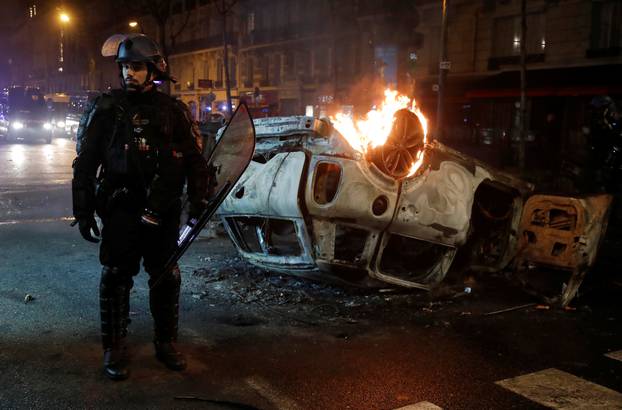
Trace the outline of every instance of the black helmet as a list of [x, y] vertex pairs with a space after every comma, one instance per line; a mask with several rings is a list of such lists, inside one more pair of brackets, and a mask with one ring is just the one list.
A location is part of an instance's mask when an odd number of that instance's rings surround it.
[[115, 56], [116, 63], [141, 62], [148, 63], [156, 74], [157, 80], [172, 80], [166, 73], [167, 65], [160, 47], [155, 41], [143, 34], [115, 34], [107, 39], [102, 46], [102, 55], [108, 57]]

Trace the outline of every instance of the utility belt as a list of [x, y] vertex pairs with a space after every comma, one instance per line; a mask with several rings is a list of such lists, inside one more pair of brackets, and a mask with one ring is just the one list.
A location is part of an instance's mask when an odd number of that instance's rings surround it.
[[144, 187], [132, 186], [125, 184], [113, 184], [103, 178], [97, 185], [96, 194], [96, 212], [100, 218], [104, 218], [117, 210], [141, 212], [144, 209], [147, 202], [147, 191]]

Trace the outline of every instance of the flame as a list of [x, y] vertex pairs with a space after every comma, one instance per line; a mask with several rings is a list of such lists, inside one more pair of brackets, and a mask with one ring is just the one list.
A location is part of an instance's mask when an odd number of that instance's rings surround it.
[[[363, 154], [367, 154], [370, 150], [376, 148], [385, 144], [393, 127], [394, 120], [394, 114], [399, 110], [404, 109], [408, 109], [416, 114], [423, 128], [424, 134], [424, 145], [427, 141], [427, 137], [428, 129], [427, 120], [421, 111], [417, 106], [415, 101], [393, 90], [387, 89], [384, 93], [385, 99], [378, 107], [368, 112], [362, 119], [354, 120], [350, 114], [338, 113], [330, 119], [335, 129], [343, 136], [351, 147]], [[420, 168], [423, 163], [424, 157], [424, 150], [420, 150], [417, 154], [417, 159], [412, 165], [410, 171], [406, 177], [411, 176]]]

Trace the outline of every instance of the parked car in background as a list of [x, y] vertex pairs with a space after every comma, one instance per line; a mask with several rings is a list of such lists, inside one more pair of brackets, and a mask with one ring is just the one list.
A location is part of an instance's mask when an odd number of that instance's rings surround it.
[[70, 95], [63, 93], [53, 93], [51, 94], [46, 94], [45, 99], [49, 114], [50, 122], [52, 126], [53, 133], [55, 137], [66, 137], [65, 128], [66, 117], [69, 109]]

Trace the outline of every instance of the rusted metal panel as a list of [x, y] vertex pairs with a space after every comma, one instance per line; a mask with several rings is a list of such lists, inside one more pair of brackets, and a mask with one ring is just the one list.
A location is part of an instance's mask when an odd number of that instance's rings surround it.
[[572, 269], [591, 266], [595, 259], [600, 241], [606, 227], [606, 219], [612, 199], [610, 195], [603, 194], [584, 198], [579, 198], [545, 195], [535, 195], [528, 200], [524, 207], [520, 227], [521, 234], [519, 242], [520, 258], [533, 263], [538, 263], [566, 269]]
[[548, 195], [535, 195], [528, 200], [524, 207], [520, 227], [519, 251], [515, 261], [519, 276], [527, 264], [547, 266], [567, 270], [570, 274], [559, 297], [547, 300], [551, 303], [558, 303], [565, 307], [574, 298], [586, 274], [595, 261], [599, 247], [606, 231], [612, 196], [607, 194], [602, 194], [580, 198], [566, 197]]

